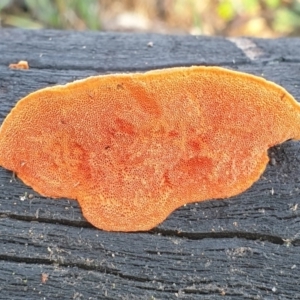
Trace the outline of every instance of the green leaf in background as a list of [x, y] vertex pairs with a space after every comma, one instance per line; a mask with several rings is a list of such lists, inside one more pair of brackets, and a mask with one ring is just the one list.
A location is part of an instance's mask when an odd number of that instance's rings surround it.
[[98, 2], [93, 0], [84, 0], [86, 1], [78, 0], [71, 0], [73, 1], [68, 1], [72, 3], [73, 3], [73, 9], [75, 9], [79, 17], [81, 17], [85, 23], [86, 23], [88, 28], [94, 30], [100, 30], [101, 28], [100, 14], [100, 10]]
[[226, 21], [230, 21], [234, 16], [235, 15], [235, 11], [233, 6], [232, 1], [228, 0], [227, 1], [223, 1], [218, 5], [217, 10], [218, 14], [222, 19]]
[[57, 8], [54, 4], [53, 1], [45, 0], [42, 1], [38, 0], [25, 0], [25, 3], [36, 18], [43, 23], [48, 27], [59, 28], [61, 24], [61, 16], [59, 16]]
[[265, 0], [268, 7], [272, 9], [276, 9], [278, 6], [279, 8], [279, 6], [281, 2], [281, 0]]
[[[261, 1], [257, 0], [245, 0], [241, 1], [236, 1], [241, 4], [239, 5], [241, 6], [242, 4], [244, 12], [252, 13], [257, 12], [255, 11], [259, 10], [259, 2]], [[236, 2], [235, 0], [234, 2]]]
[[32, 29], [41, 29], [43, 28], [43, 24], [40, 23], [27, 18], [25, 15], [25, 17], [21, 16], [7, 15], [6, 18], [5, 23], [10, 26], [23, 28]]
[[274, 29], [280, 33], [286, 33], [290, 32], [295, 28], [300, 28], [300, 11], [290, 10], [286, 8], [281, 8], [276, 11], [275, 19], [274, 24]]
[[12, 0], [1, 0], [0, 5], [0, 11], [4, 8], [11, 4], [12, 4]]

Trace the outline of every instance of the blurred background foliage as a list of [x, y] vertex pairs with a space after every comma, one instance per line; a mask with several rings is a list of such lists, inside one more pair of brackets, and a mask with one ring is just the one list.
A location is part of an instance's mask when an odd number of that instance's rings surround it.
[[0, 27], [17, 27], [34, 29], [49, 28], [61, 29], [117, 31], [137, 31], [179, 34], [193, 34], [238, 36], [243, 35], [265, 37], [294, 36], [300, 36], [300, 0], [0, 0]]

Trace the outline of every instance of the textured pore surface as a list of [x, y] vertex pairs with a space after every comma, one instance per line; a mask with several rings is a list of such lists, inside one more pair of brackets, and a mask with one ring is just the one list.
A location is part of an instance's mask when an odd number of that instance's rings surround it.
[[291, 138], [300, 138], [300, 110], [296, 100], [281, 87], [258, 77], [214, 67], [193, 67], [166, 69], [139, 74], [96, 76], [65, 85], [39, 90], [22, 99], [5, 119], [0, 132], [0, 165], [14, 171], [27, 184], [43, 195], [54, 197], [67, 197], [79, 200], [84, 216], [95, 226], [105, 230], [127, 231], [148, 230], [163, 221], [173, 210], [186, 203], [215, 198], [226, 198], [244, 191], [262, 174], [268, 161], [267, 148]]

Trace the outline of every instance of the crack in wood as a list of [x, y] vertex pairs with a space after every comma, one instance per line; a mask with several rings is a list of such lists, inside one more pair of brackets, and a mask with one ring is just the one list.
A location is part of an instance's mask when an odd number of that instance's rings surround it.
[[[249, 240], [254, 240], [265, 241], [274, 244], [282, 245], [286, 244], [287, 239], [279, 236], [272, 235], [260, 233], [247, 232], [243, 231], [233, 231], [211, 232], [189, 232], [179, 231], [164, 229], [158, 227], [145, 233], [152, 234], [158, 234], [163, 236], [172, 237], [183, 238], [192, 240], [213, 239], [218, 239], [229, 238], [227, 239], [237, 238]], [[41, 218], [37, 218], [30, 216], [26, 216], [11, 214], [0, 214], [0, 218], [9, 218], [22, 221], [33, 222], [33, 221], [43, 223], [64, 225], [81, 228], [93, 228], [96, 230], [98, 230], [88, 223], [84, 221], [75, 221], [69, 220]], [[289, 245], [295, 246], [299, 246], [299, 242], [297, 238], [289, 240]], [[140, 232], [135, 233], [129, 233], [132, 234], [139, 234]]]
[[88, 271], [95, 271], [116, 276], [129, 280], [131, 280], [137, 282], [151, 282], [152, 280], [153, 279], [149, 279], [121, 273], [120, 271], [105, 267], [95, 266], [80, 263], [60, 262], [59, 260], [55, 260], [43, 258], [35, 258], [16, 256], [7, 255], [1, 254], [0, 257], [0, 261], [13, 262], [23, 263], [30, 264], [35, 264], [52, 265], [56, 264], [60, 266], [61, 267], [76, 267], [76, 268]]
[[215, 232], [181, 232], [169, 230], [164, 230], [157, 228], [151, 231], [151, 232], [165, 236], [181, 237], [193, 240], [198, 240], [210, 238], [216, 239], [227, 238], [239, 238], [243, 239], [252, 240], [266, 241], [274, 244], [283, 245], [284, 243], [284, 239], [278, 236], [258, 233], [246, 232], [231, 231]]

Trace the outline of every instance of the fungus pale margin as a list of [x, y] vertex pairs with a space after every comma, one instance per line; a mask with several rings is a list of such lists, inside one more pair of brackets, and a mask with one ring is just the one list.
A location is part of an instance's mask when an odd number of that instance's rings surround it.
[[300, 139], [300, 106], [287, 91], [275, 84], [255, 76], [214, 67], [191, 67], [166, 69], [137, 74], [122, 74], [92, 77], [65, 85], [42, 89], [29, 95], [17, 103], [3, 123], [0, 132], [0, 165], [14, 171], [27, 184], [42, 195], [53, 197], [66, 197], [78, 200], [86, 219], [96, 227], [112, 231], [138, 231], [151, 229], [165, 219], [175, 209], [187, 203], [216, 198], [226, 198], [243, 192], [260, 177], [268, 161], [267, 148], [291, 138]]

